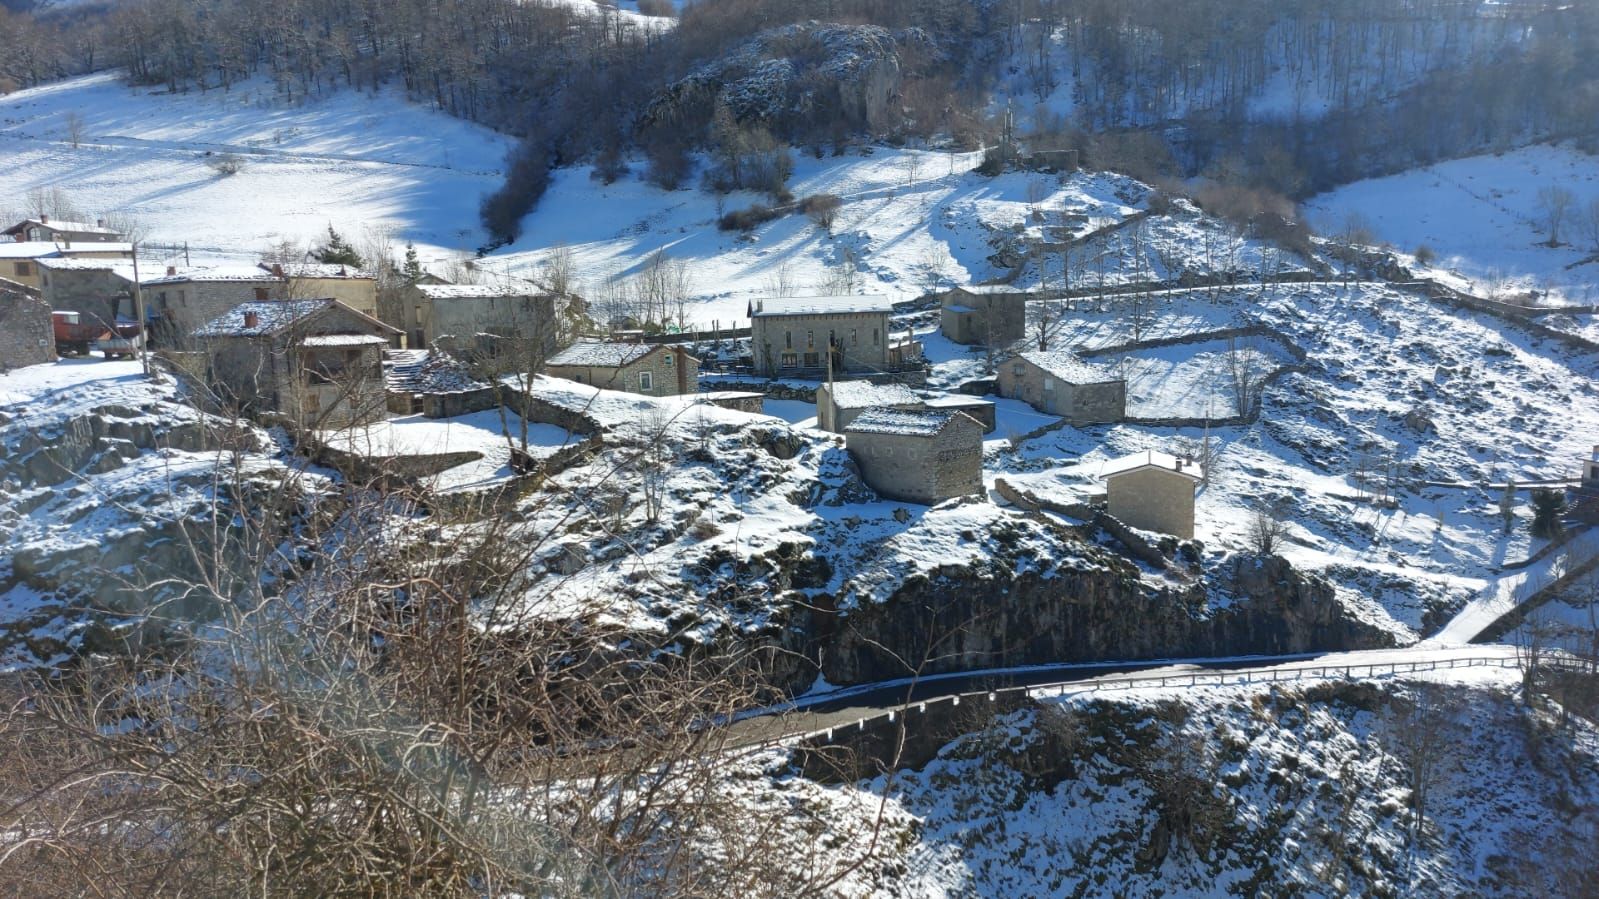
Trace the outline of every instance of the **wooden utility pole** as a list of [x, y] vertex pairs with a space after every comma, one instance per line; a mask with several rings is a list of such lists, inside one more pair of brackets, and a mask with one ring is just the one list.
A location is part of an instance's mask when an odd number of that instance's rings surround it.
[[133, 253], [133, 294], [134, 312], [139, 328], [137, 335], [138, 344], [137, 351], [141, 364], [143, 373], [147, 378], [152, 373], [148, 356], [148, 341], [149, 337], [138, 264], [139, 244], [135, 240], [131, 245]]

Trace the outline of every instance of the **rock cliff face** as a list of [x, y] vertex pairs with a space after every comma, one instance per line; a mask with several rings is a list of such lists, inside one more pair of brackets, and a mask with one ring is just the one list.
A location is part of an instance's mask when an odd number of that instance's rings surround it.
[[1153, 591], [1140, 582], [1130, 564], [1092, 549], [1093, 564], [1045, 575], [1030, 571], [1012, 577], [1001, 560], [978, 567], [947, 568], [930, 577], [910, 578], [888, 601], [852, 609], [843, 614], [804, 610], [804, 651], [830, 684], [843, 685], [907, 677], [919, 666], [920, 674], [1050, 663], [1291, 653], [1389, 646], [1393, 636], [1353, 617], [1336, 599], [1329, 583], [1298, 573], [1283, 558], [1239, 558], [1216, 576], [1232, 598], [1223, 608], [1210, 608], [1206, 585]]
[[[22, 663], [53, 658], [67, 652], [111, 649], [150, 638], [171, 622], [206, 618], [213, 595], [186, 586], [202, 579], [201, 567], [245, 565], [232, 535], [241, 516], [275, 515], [295, 500], [282, 489], [282, 464], [265, 456], [264, 436], [253, 429], [230, 427], [175, 401], [170, 383], [140, 381], [134, 386], [72, 385], [45, 402], [12, 405], [0, 414], [0, 544], [0, 659]], [[118, 395], [100, 402], [97, 390]]]

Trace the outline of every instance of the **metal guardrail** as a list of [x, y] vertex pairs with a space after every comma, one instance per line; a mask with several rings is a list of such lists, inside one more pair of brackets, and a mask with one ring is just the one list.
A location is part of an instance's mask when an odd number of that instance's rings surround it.
[[[913, 712], [925, 713], [929, 706], [945, 703], [958, 707], [963, 701], [996, 702], [1001, 695], [1048, 693], [1053, 690], [1056, 696], [1147, 688], [1221, 686], [1241, 684], [1293, 682], [1311, 679], [1364, 679], [1401, 674], [1474, 667], [1519, 668], [1523, 660], [1516, 656], [1494, 655], [1408, 662], [1310, 665], [1301, 667], [1183, 673], [1153, 676], [1142, 675], [997, 688], [993, 690], [964, 692], [909, 702], [850, 723], [776, 737], [742, 747], [745, 751], [756, 751], [818, 740], [832, 742], [836, 733], [854, 730], [859, 733], [872, 724], [895, 721], [897, 716]], [[1540, 660], [1540, 665], [1593, 671], [1598, 662], [1549, 656]]]

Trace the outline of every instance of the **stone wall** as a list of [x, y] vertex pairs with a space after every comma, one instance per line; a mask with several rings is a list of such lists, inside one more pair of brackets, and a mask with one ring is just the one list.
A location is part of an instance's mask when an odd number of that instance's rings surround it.
[[0, 291], [0, 371], [52, 361], [56, 359], [50, 306], [42, 300], [19, 292]]
[[196, 329], [212, 321], [240, 304], [257, 300], [260, 289], [268, 299], [282, 296], [282, 284], [263, 271], [263, 277], [256, 281], [186, 281], [148, 285], [143, 288], [147, 314], [160, 317], [163, 323], [156, 331], [156, 339], [163, 345], [182, 350], [192, 348], [197, 344], [190, 334]]

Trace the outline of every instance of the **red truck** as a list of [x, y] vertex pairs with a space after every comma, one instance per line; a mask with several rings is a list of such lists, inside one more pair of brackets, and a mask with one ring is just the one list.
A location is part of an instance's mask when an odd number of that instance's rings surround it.
[[119, 321], [110, 326], [97, 318], [85, 323], [80, 313], [69, 311], [56, 311], [51, 314], [56, 350], [59, 355], [86, 355], [92, 351], [103, 353], [107, 359], [123, 356], [133, 356], [143, 341], [142, 328], [135, 322]]

